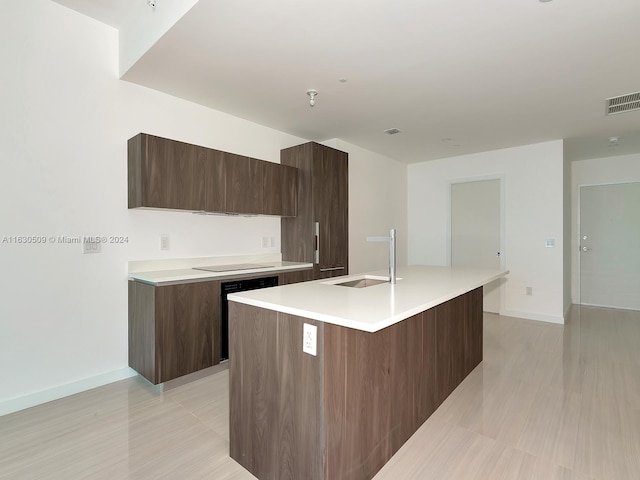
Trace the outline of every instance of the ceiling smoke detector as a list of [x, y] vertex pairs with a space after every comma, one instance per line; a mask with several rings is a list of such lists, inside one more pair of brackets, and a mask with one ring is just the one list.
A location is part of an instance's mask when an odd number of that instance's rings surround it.
[[384, 133], [391, 135], [393, 135], [401, 132], [400, 131], [400, 130], [396, 128], [389, 128], [391, 129], [384, 130]]
[[636, 92], [628, 94], [609, 98], [606, 99], [606, 116], [610, 115], [632, 111], [636, 110], [640, 110], [640, 92]]

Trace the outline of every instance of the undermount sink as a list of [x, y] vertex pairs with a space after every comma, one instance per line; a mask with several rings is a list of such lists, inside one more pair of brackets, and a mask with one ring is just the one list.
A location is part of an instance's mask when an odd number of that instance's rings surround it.
[[354, 278], [344, 281], [330, 281], [325, 283], [339, 286], [355, 288], [363, 288], [372, 286], [384, 283], [389, 283], [389, 278], [387, 277], [373, 276], [366, 275]]
[[375, 279], [366, 278], [362, 279], [353, 280], [335, 284], [336, 285], [355, 288], [362, 288], [371, 286], [383, 283], [388, 283], [388, 280], [381, 280]]

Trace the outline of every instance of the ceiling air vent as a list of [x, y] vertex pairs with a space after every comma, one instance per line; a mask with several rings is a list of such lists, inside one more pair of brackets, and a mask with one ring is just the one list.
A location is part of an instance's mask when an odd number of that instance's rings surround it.
[[611, 115], [636, 110], [640, 110], [640, 92], [637, 92], [616, 97], [606, 99], [606, 115]]

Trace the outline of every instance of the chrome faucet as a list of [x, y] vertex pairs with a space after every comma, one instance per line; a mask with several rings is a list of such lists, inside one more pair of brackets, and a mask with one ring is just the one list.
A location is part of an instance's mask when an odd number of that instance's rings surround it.
[[389, 272], [390, 284], [396, 284], [396, 228], [391, 229], [388, 237], [367, 237], [367, 242], [389, 242]]

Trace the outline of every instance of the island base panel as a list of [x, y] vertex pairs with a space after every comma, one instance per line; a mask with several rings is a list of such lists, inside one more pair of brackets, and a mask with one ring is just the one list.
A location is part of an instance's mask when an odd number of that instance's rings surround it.
[[[482, 359], [482, 287], [374, 333], [366, 332], [232, 302], [230, 320], [231, 353], [230, 368], [230, 428], [231, 456], [259, 479], [370, 480]], [[302, 353], [302, 326], [305, 322], [318, 326], [318, 356]]]

